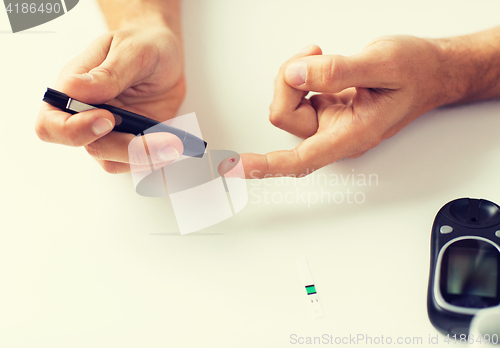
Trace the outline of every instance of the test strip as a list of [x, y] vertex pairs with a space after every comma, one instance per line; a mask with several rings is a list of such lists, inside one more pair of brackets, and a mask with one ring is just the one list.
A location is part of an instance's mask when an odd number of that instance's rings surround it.
[[297, 267], [303, 284], [305, 288], [307, 296], [307, 302], [311, 312], [314, 318], [320, 318], [324, 316], [315, 285], [313, 281], [312, 277], [307, 261], [306, 257], [297, 257], [296, 260]]

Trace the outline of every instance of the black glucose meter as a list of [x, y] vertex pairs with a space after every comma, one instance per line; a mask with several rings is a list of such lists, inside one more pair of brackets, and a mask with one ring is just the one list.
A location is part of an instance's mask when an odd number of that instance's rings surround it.
[[473, 317], [479, 310], [500, 305], [500, 207], [494, 203], [484, 199], [461, 198], [448, 203], [441, 208], [435, 218], [432, 229], [431, 242], [431, 258], [427, 305], [429, 318], [434, 327], [444, 334], [468, 334], [470, 323]]

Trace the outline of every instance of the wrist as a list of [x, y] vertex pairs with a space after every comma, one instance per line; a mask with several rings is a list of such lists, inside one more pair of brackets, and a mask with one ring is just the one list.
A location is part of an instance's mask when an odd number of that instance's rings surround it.
[[120, 30], [134, 28], [138, 27], [143, 28], [157, 27], [162, 28], [167, 28], [175, 34], [180, 40], [181, 36], [180, 5], [178, 0], [127, 0], [125, 3], [120, 0], [99, 0], [99, 4], [101, 8], [107, 23], [110, 30]]
[[141, 11], [141, 15], [127, 14], [123, 14], [119, 20], [114, 24], [113, 29], [110, 25], [110, 30], [120, 30], [139, 27], [142, 28], [149, 28], [154, 27], [171, 29], [171, 26], [162, 14], [155, 12]]
[[489, 30], [471, 35], [457, 37], [431, 40], [434, 44], [438, 53], [438, 61], [437, 78], [440, 79], [443, 92], [441, 99], [441, 105], [448, 105], [464, 103], [500, 97], [500, 32], [499, 28]]
[[472, 86], [470, 82], [472, 73], [469, 71], [472, 67], [470, 62], [466, 61], [470, 59], [471, 53], [466, 51], [468, 46], [463, 40], [467, 40], [463, 37], [458, 37], [454, 38], [440, 38], [431, 40], [435, 46], [438, 53], [438, 65], [436, 73], [436, 78], [440, 81], [441, 93], [439, 102], [440, 106], [457, 104], [471, 93]]

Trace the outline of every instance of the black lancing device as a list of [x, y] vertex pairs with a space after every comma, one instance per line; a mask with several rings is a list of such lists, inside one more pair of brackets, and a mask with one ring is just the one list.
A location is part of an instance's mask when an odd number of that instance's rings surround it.
[[166, 132], [176, 135], [182, 141], [184, 148], [183, 155], [194, 157], [203, 157], [207, 144], [205, 141], [185, 131], [165, 124], [138, 114], [113, 106], [105, 104], [86, 104], [74, 99], [63, 93], [50, 88], [47, 88], [43, 101], [60, 109], [71, 114], [75, 114], [81, 112], [97, 108], [101, 109], [105, 109], [111, 112], [115, 119], [115, 124], [114, 131], [139, 135], [143, 133]]

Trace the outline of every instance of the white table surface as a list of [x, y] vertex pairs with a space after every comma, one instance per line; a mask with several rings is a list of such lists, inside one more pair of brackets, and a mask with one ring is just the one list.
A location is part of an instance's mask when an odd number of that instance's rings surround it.
[[[180, 236], [169, 198], [147, 198], [136, 195], [129, 175], [107, 175], [82, 148], [72, 148], [40, 142], [33, 127], [45, 87], [52, 86], [62, 66], [107, 29], [95, 2], [82, 0], [71, 12], [53, 21], [19, 34], [11, 34], [6, 12], [0, 9], [0, 123], [1, 135], [0, 284], [0, 347], [285, 347], [294, 346], [289, 336], [311, 337], [326, 334], [335, 337], [364, 334], [374, 337], [423, 337], [424, 347], [437, 333], [427, 318], [426, 304], [430, 229], [437, 210], [449, 200], [462, 197], [478, 197], [500, 202], [500, 141], [500, 100], [432, 111], [416, 120], [401, 132], [356, 160], [342, 160], [313, 175], [377, 175], [379, 185], [319, 185], [310, 181], [249, 181], [250, 201], [244, 210], [230, 219], [192, 235]], [[408, 1], [220, 1], [183, 1], [183, 10], [188, 92], [179, 115], [196, 111], [204, 137], [212, 148], [261, 153], [295, 147], [298, 139], [270, 125], [267, 111], [273, 95], [273, 82], [281, 63], [308, 44], [317, 43], [325, 53], [352, 55], [380, 35], [403, 34], [432, 37], [459, 35], [498, 25], [499, 1], [420, 1], [410, 6]], [[362, 192], [364, 203], [265, 202], [264, 189], [276, 199], [288, 192]], [[294, 258], [306, 256], [326, 315], [323, 319], [314, 319], [309, 312]]]

